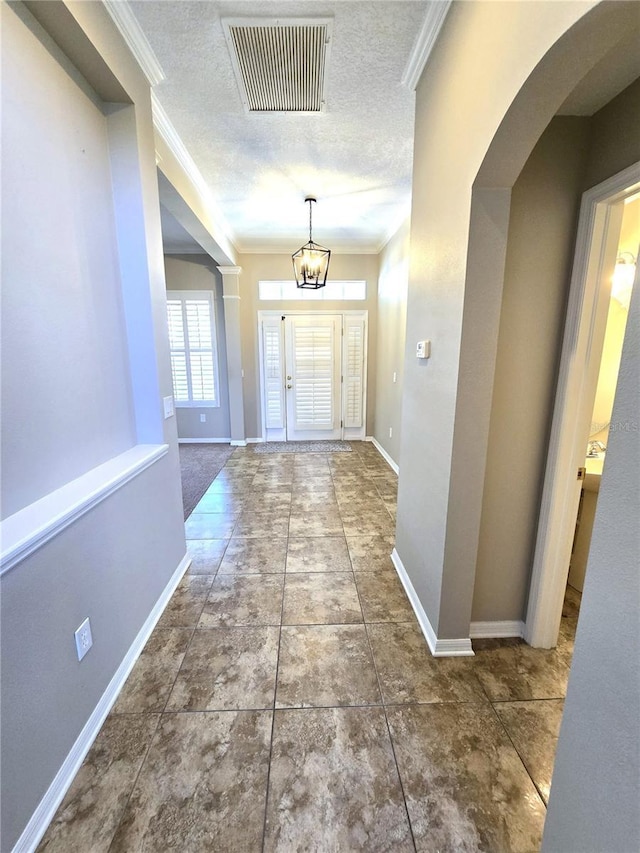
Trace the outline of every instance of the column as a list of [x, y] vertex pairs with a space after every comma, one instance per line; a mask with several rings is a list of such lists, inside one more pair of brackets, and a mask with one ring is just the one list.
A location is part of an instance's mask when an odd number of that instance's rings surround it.
[[237, 446], [246, 446], [246, 440], [244, 418], [244, 405], [241, 345], [240, 303], [239, 280], [241, 267], [235, 266], [217, 266], [223, 281], [223, 294], [228, 375], [231, 444]]

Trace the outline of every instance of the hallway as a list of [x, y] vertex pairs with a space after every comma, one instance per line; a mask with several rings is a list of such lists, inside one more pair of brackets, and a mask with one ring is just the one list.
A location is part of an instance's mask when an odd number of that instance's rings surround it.
[[166, 609], [38, 849], [50, 851], [240, 851], [489, 851], [493, 853], [532, 853], [539, 848], [577, 618], [577, 598], [567, 596], [557, 650], [537, 651], [516, 640], [474, 642], [474, 658], [432, 658], [389, 557], [393, 543], [397, 479], [372, 444], [352, 442], [353, 452], [268, 454], [249, 447], [235, 450], [185, 524], [192, 564]]

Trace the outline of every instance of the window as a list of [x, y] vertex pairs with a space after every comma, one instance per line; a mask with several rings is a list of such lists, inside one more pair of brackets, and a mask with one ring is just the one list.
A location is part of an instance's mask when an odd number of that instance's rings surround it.
[[348, 280], [346, 281], [328, 281], [325, 287], [314, 290], [306, 290], [297, 288], [295, 281], [258, 281], [259, 301], [306, 301], [313, 300], [336, 301], [358, 301], [366, 299], [366, 280]]
[[218, 406], [218, 374], [213, 293], [204, 291], [167, 291], [167, 309], [175, 406], [184, 407]]

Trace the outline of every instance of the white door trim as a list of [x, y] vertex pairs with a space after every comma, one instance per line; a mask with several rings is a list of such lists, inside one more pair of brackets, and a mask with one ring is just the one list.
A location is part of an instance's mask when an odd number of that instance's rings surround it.
[[[262, 431], [261, 442], [267, 439], [264, 369], [264, 353], [262, 333], [262, 320], [267, 317], [298, 316], [318, 315], [331, 316], [340, 316], [343, 320], [344, 329], [344, 318], [350, 316], [363, 317], [365, 322], [365, 337], [363, 375], [363, 424], [360, 430], [342, 428], [342, 439], [365, 440], [368, 387], [367, 388], [368, 366], [368, 309], [339, 311], [335, 310], [305, 310], [268, 309], [257, 311], [258, 361], [258, 371], [260, 410]], [[342, 413], [344, 417], [345, 404], [343, 387], [341, 398]], [[340, 348], [340, 357], [344, 360], [344, 344]], [[284, 430], [280, 440], [286, 440], [286, 430]]]
[[582, 198], [566, 321], [535, 550], [524, 637], [533, 647], [552, 648], [557, 642], [577, 510], [576, 489], [577, 468], [583, 465], [598, 376], [593, 363], [599, 364], [609, 296], [599, 285], [611, 264], [611, 248], [607, 239], [621, 213], [619, 206], [623, 199], [640, 188], [640, 161], [584, 193]]

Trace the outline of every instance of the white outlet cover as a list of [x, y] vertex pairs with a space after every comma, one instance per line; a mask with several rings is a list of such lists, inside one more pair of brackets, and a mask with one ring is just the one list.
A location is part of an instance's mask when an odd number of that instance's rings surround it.
[[78, 659], [80, 662], [92, 646], [93, 643], [90, 622], [88, 616], [76, 630], [74, 634]]
[[173, 396], [168, 396], [163, 398], [164, 418], [167, 419], [173, 416], [174, 412], [174, 401]]

